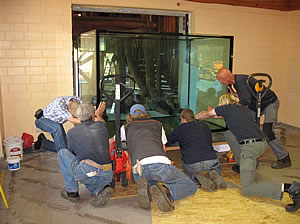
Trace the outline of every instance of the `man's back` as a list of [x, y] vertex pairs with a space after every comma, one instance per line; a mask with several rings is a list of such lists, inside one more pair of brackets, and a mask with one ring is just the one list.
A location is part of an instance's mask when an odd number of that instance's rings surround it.
[[162, 124], [156, 120], [150, 119], [139, 119], [128, 123], [125, 127], [126, 133], [126, 138], [128, 146], [128, 151], [132, 162], [132, 166], [136, 165], [135, 164], [137, 159], [141, 160], [147, 157], [154, 156], [165, 156], [165, 153], [163, 149], [162, 134]]
[[185, 164], [190, 164], [202, 161], [215, 159], [217, 158], [216, 154], [213, 150], [212, 145], [212, 137], [211, 132], [208, 126], [204, 122], [200, 122], [190, 121], [192, 122], [183, 123], [179, 126], [175, 128], [173, 132], [167, 135], [168, 144], [173, 144], [179, 142], [180, 149], [182, 154], [182, 158]]
[[87, 120], [89, 121], [85, 121], [71, 129], [69, 131], [67, 135], [68, 139], [68, 148], [71, 152], [75, 154], [78, 160], [90, 159], [94, 161], [99, 164], [106, 164], [111, 162], [109, 153], [108, 130], [106, 124], [100, 121], [96, 122], [91, 120]]

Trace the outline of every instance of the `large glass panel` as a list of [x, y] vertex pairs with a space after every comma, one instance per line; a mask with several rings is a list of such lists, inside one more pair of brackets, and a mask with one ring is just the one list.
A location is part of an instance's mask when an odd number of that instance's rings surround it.
[[[207, 110], [208, 106], [215, 108], [218, 104], [219, 98], [226, 90], [226, 86], [220, 84], [216, 78], [216, 75], [219, 69], [223, 67], [229, 68], [230, 56], [230, 39], [226, 38], [219, 38], [205, 37], [199, 38], [192, 38], [191, 40], [190, 81], [190, 108], [194, 111], [198, 112], [203, 110]], [[212, 119], [207, 121], [214, 123], [216, 126], [225, 127], [224, 120], [220, 120]]]
[[[188, 86], [187, 82], [182, 83], [182, 79], [188, 74], [188, 66], [186, 66], [188, 59], [186, 37], [179, 37], [175, 35], [158, 35], [146, 34], [142, 35], [132, 34], [127, 34], [99, 33], [100, 58], [100, 71], [101, 77], [109, 75], [120, 74], [124, 74], [129, 75], [134, 78], [136, 85], [134, 93], [124, 100], [121, 104], [121, 119], [125, 120], [130, 107], [135, 103], [139, 103], [144, 105], [152, 118], [160, 119], [161, 117], [165, 127], [168, 131], [178, 124], [178, 113], [181, 108], [188, 106], [188, 94], [183, 94], [179, 97], [178, 91], [185, 93]], [[114, 104], [115, 103], [101, 95], [102, 99], [106, 100], [108, 121], [113, 121], [115, 115]], [[125, 95], [133, 86], [129, 79], [124, 81], [121, 90], [121, 96]], [[109, 91], [112, 97], [114, 94], [114, 78], [105, 81], [108, 86], [104, 91]]]
[[[130, 107], [136, 103], [144, 104], [151, 117], [162, 122], [167, 132], [172, 131], [180, 122], [178, 115], [182, 108], [190, 108], [196, 113], [202, 110], [206, 110], [208, 106], [216, 106], [218, 102], [218, 97], [225, 91], [225, 87], [221, 86], [216, 79], [216, 71], [223, 66], [230, 68], [231, 38], [197, 36], [166, 34], [146, 34], [91, 31], [81, 35], [79, 51], [80, 85], [80, 96], [95, 105], [99, 102], [105, 100], [107, 105], [106, 114], [111, 133], [114, 133], [115, 103], [104, 95], [99, 88], [99, 82], [102, 77], [119, 74], [132, 76], [136, 83], [134, 92], [121, 102], [121, 118], [124, 123]], [[104, 91], [113, 98], [115, 93], [115, 81], [113, 77], [103, 81]], [[121, 97], [128, 93], [133, 87], [133, 80], [122, 78], [121, 83]], [[226, 126], [224, 121], [210, 120], [209, 124], [212, 129], [219, 129]]]
[[79, 78], [78, 83], [79, 81], [79, 96], [86, 102], [91, 102], [96, 100], [97, 90], [97, 85], [96, 56], [96, 30], [92, 31], [81, 34], [79, 41], [78, 54], [78, 58]]

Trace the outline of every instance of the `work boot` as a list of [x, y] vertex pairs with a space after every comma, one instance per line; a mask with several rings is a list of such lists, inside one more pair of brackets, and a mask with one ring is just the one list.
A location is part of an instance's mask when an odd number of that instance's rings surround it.
[[289, 153], [285, 158], [278, 160], [272, 163], [271, 167], [274, 169], [280, 169], [284, 168], [289, 167], [292, 165], [289, 155]]
[[175, 208], [171, 201], [170, 200], [167, 195], [166, 189], [163, 188], [165, 187], [158, 185], [152, 185], [150, 189], [150, 193], [153, 199], [157, 201], [158, 207], [161, 211], [166, 212], [174, 210]]
[[237, 173], [240, 173], [240, 166], [236, 164], [235, 164], [232, 166], [232, 170]]
[[66, 190], [62, 190], [60, 194], [61, 194], [61, 197], [74, 203], [76, 203], [80, 201], [79, 194], [78, 190], [77, 192], [67, 192]]
[[34, 144], [34, 148], [35, 150], [39, 150], [41, 147], [43, 140], [47, 139], [46, 138], [44, 134], [43, 133], [39, 134], [39, 135], [36, 142]]
[[110, 199], [114, 192], [113, 188], [107, 185], [96, 197], [97, 198], [92, 199], [90, 202], [91, 205], [98, 208], [101, 207], [102, 207], [107, 204], [108, 200]]
[[288, 191], [290, 197], [293, 201], [293, 204], [288, 204], [285, 208], [287, 212], [292, 212], [297, 211], [300, 207], [300, 185], [299, 183], [294, 181], [291, 185]]
[[207, 177], [201, 172], [196, 172], [195, 175], [195, 179], [199, 182], [200, 186], [201, 189], [209, 191], [216, 191], [217, 189], [217, 188], [215, 184], [211, 179]]
[[227, 186], [223, 178], [218, 172], [217, 170], [211, 170], [209, 173], [210, 178], [219, 190], [220, 189], [226, 189]]
[[137, 202], [139, 206], [140, 207], [144, 209], [149, 209], [151, 204], [149, 193], [149, 187], [147, 179], [143, 177], [142, 177], [138, 180], [137, 185], [138, 183], [138, 200]]

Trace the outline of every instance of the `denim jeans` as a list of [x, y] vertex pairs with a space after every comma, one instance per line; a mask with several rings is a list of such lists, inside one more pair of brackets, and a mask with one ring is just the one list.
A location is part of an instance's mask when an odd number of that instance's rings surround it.
[[[83, 183], [92, 194], [97, 195], [106, 185], [110, 184], [112, 180], [113, 174], [112, 170], [107, 171], [103, 171], [88, 164], [79, 161], [74, 154], [67, 149], [61, 149], [57, 154], [60, 167], [64, 178], [64, 182], [66, 189], [66, 191], [71, 192], [78, 192], [79, 188], [78, 182]], [[88, 174], [91, 174], [93, 171], [97, 174], [89, 177]]]
[[[152, 164], [147, 164], [142, 166], [142, 177], [144, 177], [147, 179], [150, 186], [157, 184], [159, 182], [164, 183], [166, 187], [170, 190], [172, 200], [179, 200], [192, 195], [197, 191], [197, 186], [193, 181], [177, 168], [173, 165], [160, 163], [154, 163]], [[140, 177], [138, 174], [133, 174], [134, 180], [137, 182]]]
[[50, 133], [53, 139], [54, 139], [54, 143], [48, 140], [43, 140], [41, 148], [50, 151], [58, 152], [60, 149], [67, 148], [67, 139], [65, 131], [63, 125], [50, 120], [44, 117], [39, 118], [41, 119], [36, 119], [35, 122], [36, 127], [46, 132]]
[[240, 164], [240, 182], [242, 186], [242, 191], [244, 195], [258, 197], [271, 198], [277, 200], [282, 200], [282, 193], [281, 191], [282, 183], [262, 182], [256, 183], [255, 179], [256, 173], [256, 168], [257, 158], [264, 154], [266, 150], [266, 142], [257, 142], [241, 145]]
[[187, 164], [183, 163], [182, 166], [183, 169], [185, 174], [189, 176], [193, 181], [195, 180], [194, 176], [195, 172], [202, 171], [206, 171], [210, 172], [212, 170], [217, 170], [221, 175], [221, 172], [222, 168], [219, 160], [218, 158], [213, 160], [208, 160], [195, 163], [191, 164]]

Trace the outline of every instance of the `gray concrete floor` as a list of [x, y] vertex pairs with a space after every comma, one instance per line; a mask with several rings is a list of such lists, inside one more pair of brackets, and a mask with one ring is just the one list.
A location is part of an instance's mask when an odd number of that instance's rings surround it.
[[[1, 197], [0, 202], [0, 224], [11, 224], [15, 223], [30, 224], [39, 223], [48, 224], [73, 223], [71, 224], [84, 223], [109, 223], [113, 224], [124, 223], [152, 223], [152, 219], [151, 210], [144, 210], [138, 207], [136, 203], [136, 196], [130, 196], [111, 199], [105, 208], [94, 208], [89, 203], [91, 196], [87, 189], [81, 184], [80, 189], [81, 203], [74, 204], [60, 197], [60, 192], [64, 187], [63, 180], [57, 160], [56, 153], [49, 152], [25, 154], [21, 164], [21, 168], [17, 171], [8, 171], [7, 164], [4, 160], [0, 160], [0, 169], [4, 171], [4, 177], [3, 186], [10, 208], [6, 209]], [[270, 164], [275, 158], [270, 149], [268, 149], [265, 155], [260, 160], [260, 164], [257, 170], [257, 181], [291, 182], [295, 180], [300, 182], [300, 130], [286, 127], [280, 127], [276, 129], [276, 133], [284, 144], [291, 157], [293, 163], [292, 167], [279, 170], [271, 169]], [[231, 165], [224, 163], [224, 169], [230, 170]]]

